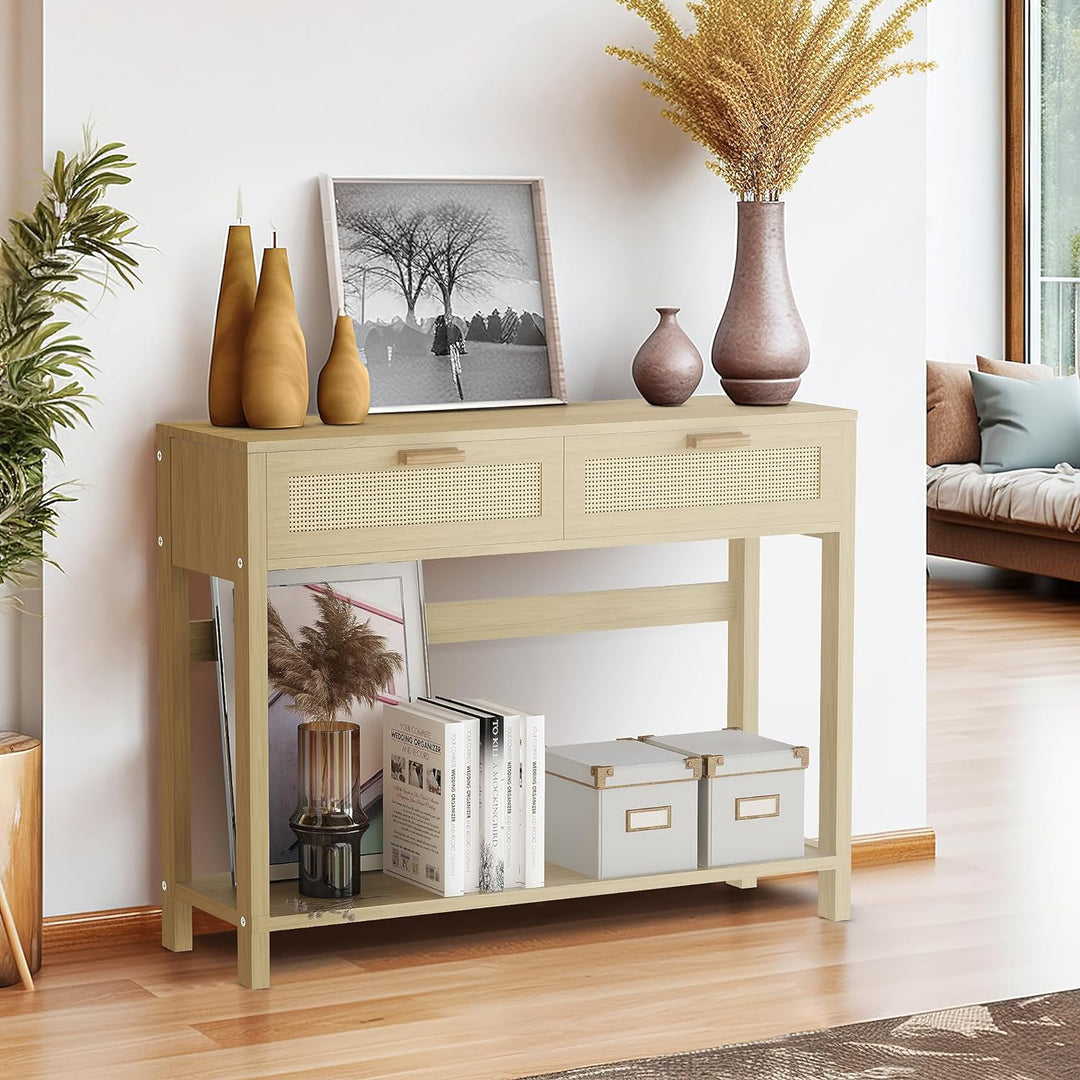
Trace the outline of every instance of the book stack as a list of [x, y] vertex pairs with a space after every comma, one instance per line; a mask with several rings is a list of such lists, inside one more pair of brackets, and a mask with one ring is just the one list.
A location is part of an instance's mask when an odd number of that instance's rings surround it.
[[384, 709], [384, 871], [446, 896], [544, 886], [544, 716], [485, 700], [425, 697]]

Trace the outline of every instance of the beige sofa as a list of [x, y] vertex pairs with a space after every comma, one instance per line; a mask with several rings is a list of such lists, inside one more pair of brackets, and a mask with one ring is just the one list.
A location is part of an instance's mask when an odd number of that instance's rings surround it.
[[[967, 366], [931, 363], [927, 365], [927, 553], [1080, 582], [1080, 471], [1063, 464], [1054, 469], [1026, 469], [1008, 473], [983, 474], [978, 466], [979, 444], [978, 422]], [[1012, 377], [1042, 379], [1051, 377], [1050, 369], [979, 358], [979, 370]]]

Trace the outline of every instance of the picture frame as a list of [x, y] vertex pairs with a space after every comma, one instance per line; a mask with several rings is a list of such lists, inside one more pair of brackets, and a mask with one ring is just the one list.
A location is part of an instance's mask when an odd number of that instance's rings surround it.
[[319, 181], [333, 316], [351, 315], [362, 360], [367, 365], [371, 383], [371, 412], [402, 412], [567, 403], [567, 398], [543, 180], [535, 177], [413, 178], [332, 177], [323, 173]]
[[[355, 704], [345, 718], [361, 724], [361, 806], [371, 821], [362, 843], [362, 870], [382, 868], [382, 704], [408, 700], [428, 693], [428, 666], [421, 563], [417, 561], [353, 566], [268, 572], [268, 596], [294, 636], [315, 613], [313, 594], [328, 587], [365, 614], [371, 626], [387, 639], [387, 648], [403, 656], [402, 670], [374, 708]], [[302, 720], [283, 695], [269, 694], [270, 880], [286, 880], [297, 877], [294, 837], [287, 822], [296, 804], [296, 727]], [[236, 757], [234, 616], [232, 583], [224, 579], [211, 578], [211, 592], [218, 653], [218, 690], [231, 870], [235, 881]]]

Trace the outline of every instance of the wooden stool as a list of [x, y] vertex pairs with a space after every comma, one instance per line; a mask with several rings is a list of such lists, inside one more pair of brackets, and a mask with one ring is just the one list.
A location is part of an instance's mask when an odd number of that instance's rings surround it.
[[42, 749], [40, 741], [17, 733], [0, 731], [0, 988], [21, 981], [29, 989], [33, 988], [31, 977], [41, 966], [42, 916]]

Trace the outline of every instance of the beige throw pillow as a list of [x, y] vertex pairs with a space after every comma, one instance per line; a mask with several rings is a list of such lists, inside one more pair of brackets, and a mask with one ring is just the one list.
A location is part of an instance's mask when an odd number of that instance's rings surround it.
[[978, 355], [977, 360], [978, 370], [983, 373], [1014, 378], [1026, 381], [1042, 382], [1050, 380], [1053, 376], [1052, 369], [1046, 365], [994, 360]]

